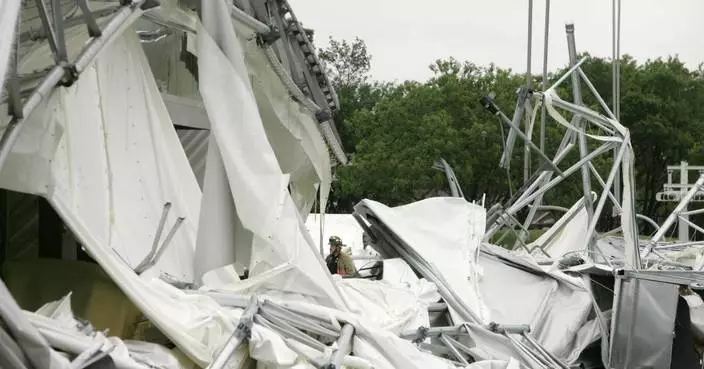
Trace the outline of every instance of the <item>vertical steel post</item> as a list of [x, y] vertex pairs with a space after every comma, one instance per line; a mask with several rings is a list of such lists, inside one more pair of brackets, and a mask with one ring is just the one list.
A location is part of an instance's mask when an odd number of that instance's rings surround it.
[[[594, 216], [594, 212], [591, 199], [591, 179], [588, 166], [581, 167], [585, 206], [588, 216], [588, 223], [591, 223]], [[580, 155], [583, 159], [589, 153], [586, 140], [586, 125], [581, 122], [581, 118], [577, 115], [574, 119], [573, 123], [580, 131], [578, 138], [577, 136]], [[573, 24], [567, 24], [566, 27], [568, 49], [570, 64], [575, 65], [577, 58], [576, 45]], [[577, 105], [582, 106], [581, 83], [580, 77], [578, 73], [572, 73], [572, 82], [574, 102]], [[587, 241], [588, 250], [591, 250], [593, 245], [592, 238]], [[618, 166], [615, 161], [614, 165]]]
[[[544, 92], [547, 88], [548, 72], [548, 54], [549, 32], [550, 4], [550, 0], [546, 0], [545, 10], [544, 43], [543, 63], [542, 80], [542, 89]], [[544, 103], [541, 108], [540, 137], [540, 142], [539, 146], [541, 150], [545, 150], [545, 138], [546, 112], [546, 108]]]
[[[528, 36], [527, 45], [527, 58], [526, 85], [529, 91], [532, 86], [532, 73], [531, 69], [532, 65], [532, 51], [533, 7], [533, 0], [528, 0], [528, 25], [527, 38]], [[530, 179], [530, 171], [531, 155], [529, 142], [525, 141], [524, 144], [524, 184]], [[531, 139], [530, 134], [530, 119], [525, 119], [525, 136]], [[530, 111], [527, 108], [526, 115], [530, 115]], [[529, 103], [530, 99], [527, 99], [525, 103]]]
[[[685, 242], [689, 241], [689, 224], [688, 226], [689, 215], [685, 212], [687, 212], [688, 202], [686, 202], [682, 208], [679, 214], [678, 221], [678, 234], [680, 242]], [[681, 161], [680, 166], [680, 181], [681, 187], [680, 191], [680, 195], [683, 199], [687, 193], [687, 185], [689, 184], [688, 175], [688, 163], [685, 161]]]

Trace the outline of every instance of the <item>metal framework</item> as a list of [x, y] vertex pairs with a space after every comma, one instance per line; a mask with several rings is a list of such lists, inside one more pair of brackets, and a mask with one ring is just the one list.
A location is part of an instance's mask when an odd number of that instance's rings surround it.
[[22, 131], [25, 118], [30, 115], [39, 104], [46, 99], [57, 86], [70, 86], [92, 62], [109, 41], [122, 32], [141, 15], [143, 11], [159, 4], [151, 0], [122, 1], [119, 8], [104, 29], [99, 28], [93, 14], [89, 12], [85, 1], [78, 1], [87, 28], [90, 36], [90, 40], [74, 60], [68, 60], [65, 38], [65, 30], [64, 17], [59, 0], [52, 0], [52, 7], [51, 11], [46, 7], [43, 1], [37, 0], [37, 7], [43, 28], [54, 58], [55, 64], [34, 89], [27, 99], [22, 99], [20, 90], [21, 82], [17, 67], [17, 56], [20, 43], [15, 41], [15, 57], [12, 63], [9, 80], [7, 86], [8, 106], [9, 114], [12, 118], [0, 139], [0, 168], [2, 167]]
[[[467, 356], [474, 351], [466, 349], [453, 335], [461, 334], [466, 335], [470, 332], [466, 324], [478, 326], [490, 331], [501, 334], [506, 336], [525, 361], [536, 367], [557, 368], [568, 368], [565, 364], [550, 354], [540, 344], [527, 334], [530, 330], [529, 325], [522, 325], [518, 328], [505, 326], [495, 323], [485, 325], [472, 309], [464, 303], [462, 298], [451, 288], [434, 265], [426, 261], [411, 247], [406, 244], [363, 206], [358, 205], [355, 209], [354, 216], [366, 234], [373, 239], [376, 250], [385, 258], [400, 257], [420, 275], [437, 286], [438, 292], [446, 305], [454, 310], [464, 324], [454, 327], [430, 328], [429, 332], [439, 332], [440, 346], [425, 343], [420, 346], [429, 350], [439, 356], [445, 355], [463, 365], [467, 365]], [[401, 336], [409, 338], [415, 337], [414, 342], [419, 343], [426, 338], [418, 338], [415, 333], [407, 333]], [[452, 323], [452, 318], [448, 316], [448, 320]], [[513, 337], [517, 332], [520, 337]], [[418, 334], [424, 334], [422, 329]]]
[[[0, 168], [2, 167], [23, 129], [23, 123], [27, 116], [59, 86], [70, 86], [91, 63], [105, 46], [144, 14], [145, 18], [165, 28], [157, 32], [139, 34], [145, 42], [152, 42], [172, 30], [194, 33], [193, 29], [184, 29], [180, 25], [166, 24], [147, 10], [160, 6], [157, 0], [115, 0], [115, 6], [105, 5], [102, 9], [90, 11], [85, 0], [70, 2], [63, 0], [50, 0], [51, 7], [46, 6], [47, 0], [36, 0], [36, 9], [39, 29], [20, 29], [15, 39], [15, 49], [9, 70], [4, 98], [11, 119], [0, 139]], [[248, 28], [255, 33], [272, 67], [294, 98], [314, 114], [319, 123], [319, 127], [335, 162], [346, 164], [347, 160], [331, 115], [339, 106], [337, 96], [325, 73], [325, 68], [318, 60], [308, 34], [303, 29], [286, 1], [262, 0], [251, 0], [260, 6], [246, 6], [251, 14], [233, 5], [231, 14], [234, 21]], [[54, 64], [47, 69], [27, 74], [21, 74], [17, 67], [20, 48], [25, 43], [33, 40], [46, 41], [52, 53]], [[67, 29], [82, 24], [87, 28], [89, 40], [77, 56], [69, 58], [65, 36]], [[104, 27], [99, 27], [99, 18], [111, 17]], [[272, 14], [267, 9], [273, 9], [278, 11]]]
[[[558, 79], [553, 85], [541, 92], [529, 90], [525, 87], [519, 91], [519, 100], [515, 112], [520, 113], [527, 93], [537, 104], [532, 113], [527, 132], [531, 133], [540, 106], [557, 124], [566, 130], [555, 153], [550, 158], [543, 150], [531, 143], [527, 143], [543, 160], [542, 170], [535, 173], [511, 199], [489, 211], [485, 241], [489, 240], [501, 230], [518, 233], [515, 247], [524, 247], [528, 228], [532, 223], [546, 193], [560, 184], [569, 176], [581, 174], [583, 194], [575, 200], [584, 205], [588, 214], [588, 233], [584, 241], [585, 257], [590, 260], [599, 255], [601, 262], [607, 262], [596, 245], [597, 234], [596, 227], [608, 200], [619, 215], [623, 213], [623, 204], [613, 190], [620, 167], [633, 163], [628, 130], [621, 125], [580, 67], [587, 59], [576, 60], [577, 55], [573, 24], [566, 24], [566, 31], [571, 68]], [[504, 115], [490, 96], [481, 100], [488, 110], [501, 118], [514, 134], [530, 142], [532, 136], [522, 134], [516, 124]], [[612, 150], [616, 152], [608, 172], [600, 173], [593, 160]], [[599, 104], [603, 113], [596, 112], [584, 106], [582, 84]], [[555, 91], [567, 80], [571, 81], [573, 102], [564, 101]], [[579, 159], [568, 168], [560, 168], [561, 164], [577, 146]], [[623, 235], [634, 245], [637, 239], [637, 232]], [[636, 220], [635, 214], [630, 207], [626, 213], [634, 225]], [[593, 181], [600, 185], [594, 198], [592, 186]], [[510, 155], [511, 142], [507, 142], [504, 157]], [[639, 268], [639, 256], [629, 262]], [[634, 186], [630, 182], [628, 192], [632, 195]], [[525, 208], [524, 219], [518, 220]], [[632, 250], [633, 254], [638, 255], [638, 250]], [[571, 115], [571, 119], [566, 118], [565, 113]]]

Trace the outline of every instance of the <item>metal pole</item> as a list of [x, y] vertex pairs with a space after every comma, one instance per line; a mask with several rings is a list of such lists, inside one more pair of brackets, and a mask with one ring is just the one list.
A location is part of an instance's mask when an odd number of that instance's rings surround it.
[[[532, 73], [531, 69], [532, 65], [532, 52], [533, 10], [533, 0], [528, 0], [528, 25], [527, 38], [528, 36], [527, 45], [527, 59], [526, 84], [528, 89], [530, 90], [532, 86]], [[524, 183], [528, 181], [530, 176], [530, 146], [528, 141], [524, 141]], [[529, 137], [529, 129], [530, 123], [528, 118], [525, 125], [525, 136]], [[529, 102], [528, 98], [525, 102]]]
[[259, 309], [259, 302], [257, 298], [253, 296], [251, 303], [245, 310], [240, 318], [238, 324], [233, 333], [212, 362], [208, 365], [207, 369], [221, 369], [226, 368], [228, 362], [240, 344], [249, 340], [251, 336], [251, 329], [254, 323], [254, 318], [257, 314]]
[[[621, 0], [613, 0], [613, 48], [612, 68], [613, 78], [612, 86], [613, 100], [613, 108], [615, 119], [620, 122], [620, 16]], [[617, 175], [616, 181], [614, 183], [614, 192], [616, 197], [620, 197], [621, 189], [620, 179]], [[614, 151], [614, 157], [618, 154]], [[612, 215], [616, 216], [615, 210]]]
[[67, 62], [67, 52], [66, 48], [64, 31], [63, 20], [63, 13], [62, 15], [60, 0], [52, 0], [52, 9], [54, 29], [55, 40], [57, 49], [56, 57], [59, 62]]
[[330, 365], [327, 367], [330, 369], [337, 369], [341, 368], [344, 357], [351, 353], [352, 347], [352, 340], [354, 332], [354, 327], [350, 324], [345, 324], [342, 329], [342, 333], [337, 341], [337, 349], [334, 353]]
[[553, 187], [560, 182], [566, 177], [570, 175], [585, 165], [591, 160], [610, 148], [613, 145], [610, 143], [606, 143], [593, 151], [563, 172], [563, 176], [554, 179], [544, 186], [520, 202], [518, 202], [506, 211], [512, 214], [519, 210], [526, 205], [532, 200], [541, 194]]
[[443, 343], [450, 351], [455, 358], [464, 366], [468, 366], [469, 362], [465, 358], [445, 335], [440, 335], [439, 338]]
[[692, 187], [684, 196], [673, 211], [663, 223], [654, 236], [650, 240], [644, 256], [648, 255], [656, 243], [658, 243], [678, 218], [679, 214], [683, 211], [694, 196], [704, 185], [704, 175], [701, 175]]
[[[589, 166], [582, 166], [582, 181], [585, 205], [588, 218], [588, 223], [590, 223], [595, 213], [592, 206], [591, 195], [591, 180]], [[585, 157], [588, 153], [588, 149], [586, 139], [586, 124], [583, 124], [581, 116], [575, 114], [573, 125], [577, 127], [580, 131], [578, 138], [579, 144], [580, 157]], [[567, 24], [566, 27], [569, 59], [571, 64], [575, 64], [577, 56], [575, 37], [573, 24]], [[582, 106], [583, 104], [581, 92], [580, 77], [579, 73], [572, 73], [572, 82], [574, 101], [576, 105]], [[592, 252], [592, 233], [589, 234], [590, 239], [587, 240], [587, 250]], [[618, 167], [616, 160], [613, 166]], [[610, 191], [610, 188], [605, 190]], [[599, 214], [598, 210], [596, 213]]]
[[609, 117], [617, 121], [618, 120], [609, 108], [592, 83], [580, 67], [577, 70], [582, 80], [588, 87], [594, 96], [605, 111]]
[[583, 57], [583, 58], [573, 65], [552, 85], [545, 91], [551, 91], [556, 89], [562, 82], [573, 74], [583, 63], [587, 61], [588, 57]]
[[[614, 164], [608, 177], [601, 196], [594, 212], [596, 214], [600, 214], [608, 197], [606, 193], [610, 192], [612, 185], [619, 168], [622, 159], [628, 147], [627, 142], [623, 142], [621, 146]], [[585, 242], [587, 242], [588, 250], [592, 252], [592, 246], [593, 235], [598, 221], [598, 217], [593, 217], [590, 221]]]
[[[679, 242], [685, 242], [689, 241], [689, 227], [687, 223], [689, 216], [687, 213], [688, 201], [681, 210], [679, 216], [678, 230]], [[681, 195], [686, 195], [686, 187], [688, 184], [688, 163], [685, 161], [681, 161], [680, 166], [680, 183], [682, 186], [680, 190]]]
[[152, 246], [150, 251], [135, 269], [135, 271], [140, 270], [144, 268], [148, 265], [150, 260], [154, 257], [158, 249], [159, 243], [168, 214], [172, 205], [169, 201], [163, 205], [162, 214], [159, 222], [153, 239]]
[[539, 155], [547, 164], [551, 166], [553, 170], [561, 174], [563, 173], [557, 166], [553, 164], [551, 159], [546, 156], [520, 129], [520, 127], [510, 120], [503, 112], [499, 111], [499, 114], [503, 121], [510, 126], [511, 129], [515, 131], [517, 135], [521, 137], [527, 144], [529, 147], [536, 151]]
[[[550, 8], [550, 0], [546, 0], [545, 11], [544, 49], [543, 58], [542, 88], [543, 91], [545, 91], [547, 87], [548, 73], [548, 52], [549, 30]], [[545, 150], [545, 136], [546, 114], [546, 109], [543, 103], [541, 107], [540, 137], [540, 144], [539, 146], [541, 150]]]

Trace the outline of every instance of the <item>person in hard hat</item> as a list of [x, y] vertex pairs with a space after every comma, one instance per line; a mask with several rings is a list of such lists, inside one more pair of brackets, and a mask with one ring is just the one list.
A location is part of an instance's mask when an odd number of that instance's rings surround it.
[[356, 270], [353, 262], [350, 256], [342, 251], [344, 245], [341, 239], [336, 236], [331, 236], [329, 239], [330, 254], [326, 258], [326, 264], [331, 274], [338, 274], [342, 276], [347, 276], [355, 274]]

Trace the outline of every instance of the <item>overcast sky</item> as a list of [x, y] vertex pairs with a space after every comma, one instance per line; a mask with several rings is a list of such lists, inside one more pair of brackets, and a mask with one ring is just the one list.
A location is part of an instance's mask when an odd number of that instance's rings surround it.
[[[353, 39], [356, 35], [365, 41], [372, 56], [372, 74], [375, 79], [388, 80], [424, 80], [432, 75], [427, 66], [439, 58], [454, 57], [462, 61], [468, 60], [481, 65], [492, 63], [521, 72], [526, 70], [528, 0], [289, 0], [299, 20], [307, 27], [316, 30], [315, 40], [318, 47], [326, 46], [329, 35], [338, 39]], [[635, 57], [639, 60], [677, 54], [692, 69], [704, 61], [704, 0], [622, 0], [621, 51]], [[576, 31], [577, 51], [587, 51], [593, 55], [610, 57], [612, 53], [612, 0], [551, 0], [548, 66], [552, 70], [567, 64], [565, 23], [574, 22]], [[533, 73], [542, 73], [545, 0], [534, 0], [533, 21]]]

